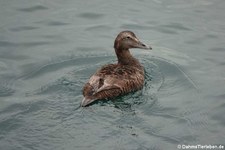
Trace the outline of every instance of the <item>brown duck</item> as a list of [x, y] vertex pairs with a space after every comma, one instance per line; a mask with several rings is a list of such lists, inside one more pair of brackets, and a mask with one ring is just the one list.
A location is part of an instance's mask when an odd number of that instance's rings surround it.
[[133, 32], [129, 31], [123, 31], [118, 34], [115, 40], [114, 45], [116, 55], [118, 59], [118, 63], [114, 64], [109, 64], [104, 66], [98, 70], [95, 74], [91, 76], [88, 82], [84, 85], [83, 90], [83, 94], [84, 98], [82, 101], [81, 106], [86, 106], [93, 102], [97, 100], [111, 98], [126, 94], [127, 93], [135, 91], [142, 89], [144, 82], [144, 69], [139, 62], [139, 61], [132, 56], [129, 50], [130, 48], [151, 49], [151, 47], [144, 44], [137, 38]]

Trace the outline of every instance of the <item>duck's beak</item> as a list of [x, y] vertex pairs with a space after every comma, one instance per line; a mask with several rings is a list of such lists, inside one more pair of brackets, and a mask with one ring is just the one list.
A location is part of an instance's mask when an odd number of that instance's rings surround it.
[[151, 50], [152, 50], [152, 47], [143, 43], [139, 40], [137, 38], [133, 39], [135, 40], [134, 48], [146, 49]]

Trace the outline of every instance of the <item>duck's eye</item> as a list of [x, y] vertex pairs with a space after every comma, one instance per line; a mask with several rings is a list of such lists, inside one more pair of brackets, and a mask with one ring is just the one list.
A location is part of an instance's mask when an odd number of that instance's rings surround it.
[[124, 39], [132, 39], [130, 38], [132, 37], [128, 36]]

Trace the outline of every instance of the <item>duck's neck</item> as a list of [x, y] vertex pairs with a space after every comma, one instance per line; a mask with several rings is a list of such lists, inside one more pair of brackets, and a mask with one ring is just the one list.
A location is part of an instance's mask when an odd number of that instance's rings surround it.
[[128, 49], [115, 49], [116, 54], [118, 59], [118, 64], [125, 65], [139, 65], [139, 64], [138, 60], [133, 57]]

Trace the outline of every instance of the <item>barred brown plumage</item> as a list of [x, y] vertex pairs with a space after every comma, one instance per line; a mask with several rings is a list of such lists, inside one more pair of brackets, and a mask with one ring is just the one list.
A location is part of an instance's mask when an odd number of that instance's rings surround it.
[[118, 64], [109, 64], [104, 66], [100, 69], [93, 75], [90, 78], [88, 82], [84, 85], [83, 90], [83, 94], [84, 98], [82, 101], [81, 106], [86, 106], [96, 100], [116, 97], [127, 93], [139, 90], [143, 87], [144, 81], [144, 69], [139, 62], [139, 61], [132, 56], [129, 50], [131, 48], [150, 49], [152, 48], [140, 42], [132, 31], [124, 31], [120, 32], [115, 40], [114, 45], [115, 50], [118, 60]]

